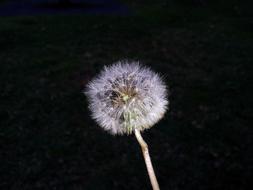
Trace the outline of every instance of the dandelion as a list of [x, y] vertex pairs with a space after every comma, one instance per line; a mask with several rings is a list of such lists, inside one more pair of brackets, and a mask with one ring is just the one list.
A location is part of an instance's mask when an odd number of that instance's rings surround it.
[[122, 135], [125, 134], [129, 135], [134, 133], [138, 141], [142, 148], [143, 154], [153, 189], [158, 190], [159, 186], [156, 178], [148, 151], [148, 147], [146, 143], [143, 139], [140, 132], [151, 127], [161, 119], [166, 111], [168, 106], [167, 93], [166, 85], [164, 84], [159, 75], [148, 68], [143, 66], [136, 62], [119, 61], [111, 66], [107, 67], [94, 79], [88, 84], [85, 94], [87, 95], [92, 116], [103, 129], [114, 135], [118, 134]]

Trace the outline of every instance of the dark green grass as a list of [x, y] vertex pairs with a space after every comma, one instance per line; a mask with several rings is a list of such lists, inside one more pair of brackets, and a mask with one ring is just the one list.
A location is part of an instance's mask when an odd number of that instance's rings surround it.
[[229, 14], [217, 15], [211, 12], [204, 14], [194, 12], [190, 16], [178, 7], [164, 12], [164, 8], [147, 6], [139, 9], [136, 15], [119, 17], [113, 16], [90, 16], [84, 15], [66, 16], [12, 17], [0, 18], [0, 85], [1, 89], [0, 116], [1, 127], [0, 132], [0, 188], [13, 190], [56, 189], [69, 189], [73, 190], [86, 189], [98, 190], [113, 189], [151, 189], [140, 149], [133, 136], [114, 137], [104, 132], [90, 118], [86, 99], [82, 92], [85, 85], [103, 66], [123, 58], [139, 60], [162, 74], [170, 90], [170, 110], [162, 121], [153, 128], [143, 133], [149, 145], [154, 166], [162, 189], [195, 189], [215, 189], [238, 190], [252, 189], [248, 185], [250, 181], [253, 167], [252, 160], [252, 131], [250, 123], [252, 116], [252, 100], [251, 87], [253, 38], [252, 17], [242, 15], [238, 16]]

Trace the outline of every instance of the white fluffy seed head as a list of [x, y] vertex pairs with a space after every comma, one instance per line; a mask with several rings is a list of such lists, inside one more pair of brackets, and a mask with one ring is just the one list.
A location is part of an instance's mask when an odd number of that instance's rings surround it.
[[149, 69], [149, 68], [142, 66], [137, 62], [120, 61], [106, 68], [94, 79], [88, 84], [85, 93], [88, 97], [89, 105], [93, 117], [101, 127], [113, 134], [131, 134], [136, 129], [141, 131], [151, 127], [162, 118], [167, 109], [168, 104], [166, 87], [159, 75]]

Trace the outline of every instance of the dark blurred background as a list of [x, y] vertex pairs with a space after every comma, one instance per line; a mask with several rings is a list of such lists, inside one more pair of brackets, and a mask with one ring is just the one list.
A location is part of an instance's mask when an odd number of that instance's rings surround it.
[[125, 58], [139, 60], [161, 74], [169, 87], [170, 110], [158, 124], [143, 134], [149, 145], [152, 159], [162, 190], [242, 190], [253, 189], [251, 185], [253, 168], [252, 140], [253, 134], [251, 121], [252, 117], [252, 104], [253, 18], [251, 1], [227, 0], [158, 0], [86, 1], [22, 1], [0, 0], [0, 156], [0, 189], [7, 190], [79, 190], [83, 189], [100, 190], [130, 190], [151, 189], [143, 158], [138, 144], [133, 136], [112, 136], [103, 131], [90, 117], [86, 97], [81, 93], [84, 87], [104, 66]]

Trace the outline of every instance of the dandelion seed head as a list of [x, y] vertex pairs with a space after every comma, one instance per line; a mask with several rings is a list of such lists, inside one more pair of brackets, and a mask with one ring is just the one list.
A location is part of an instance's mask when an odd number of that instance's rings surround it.
[[136, 129], [141, 131], [151, 127], [162, 118], [167, 109], [169, 102], [167, 99], [167, 90], [165, 85], [158, 74], [143, 66], [136, 62], [120, 61], [110, 66], [105, 67], [101, 73], [88, 84], [85, 93], [87, 95], [92, 116], [100, 126], [112, 134], [131, 134]]

